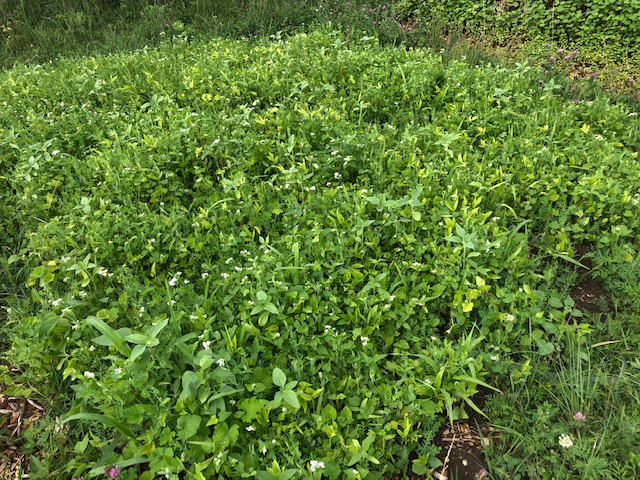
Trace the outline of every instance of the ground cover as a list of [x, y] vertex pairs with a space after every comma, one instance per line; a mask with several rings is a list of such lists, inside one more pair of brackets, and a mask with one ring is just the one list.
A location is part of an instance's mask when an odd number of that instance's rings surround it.
[[[605, 470], [613, 478], [631, 478], [638, 473], [638, 338], [637, 291], [630, 282], [638, 272], [639, 184], [637, 112], [603, 97], [576, 99], [525, 63], [513, 68], [443, 58], [440, 52], [382, 47], [376, 38], [325, 31], [253, 42], [222, 40], [192, 42], [180, 34], [156, 49], [8, 70], [0, 80], [0, 176], [2, 201], [3, 281], [26, 284], [26, 294], [7, 297], [2, 328], [11, 340], [2, 376], [7, 396], [32, 398], [47, 406], [49, 416], [28, 430], [25, 447], [32, 450], [30, 478], [88, 478], [116, 473], [123, 478], [391, 478], [406, 475], [445, 474], [451, 455], [440, 446], [454, 444], [462, 422], [493, 439], [481, 439], [482, 457], [470, 475], [490, 478], [597, 478]], [[599, 312], [584, 307], [591, 299], [585, 285], [601, 287]]]
[[369, 2], [362, 0], [274, 0], [264, 1], [242, 0], [231, 2], [219, 0], [160, 0], [152, 2], [145, 0], [67, 0], [56, 2], [37, 0], [6, 0], [0, 7], [0, 68], [8, 68], [17, 63], [35, 64], [54, 61], [60, 56], [81, 56], [151, 47], [175, 35], [202, 37], [251, 38], [279, 33], [285, 35], [302, 32], [327, 24], [347, 34], [359, 34], [364, 30], [380, 39], [383, 43], [445, 49], [446, 53], [495, 59], [508, 63], [528, 61], [556, 74], [559, 70], [570, 78], [585, 79], [595, 76], [607, 90], [638, 100], [639, 51], [635, 41], [638, 29], [638, 0], [589, 4], [568, 0], [560, 2], [499, 2], [407, 0]]

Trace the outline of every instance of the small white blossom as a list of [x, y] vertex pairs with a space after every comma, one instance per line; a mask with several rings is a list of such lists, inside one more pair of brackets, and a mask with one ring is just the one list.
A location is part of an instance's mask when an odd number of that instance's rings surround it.
[[176, 277], [174, 277], [168, 282], [169, 284], [169, 286], [173, 287], [177, 284], [177, 280], [178, 281]]
[[221, 359], [218, 359], [216, 363], [221, 367], [224, 367], [226, 363], [224, 359], [223, 358], [219, 358]]
[[94, 347], [96, 346], [92, 345], [89, 347], [89, 351], [92, 352], [94, 352], [96, 348]]
[[573, 442], [570, 436], [566, 434], [561, 434], [558, 438], [559, 445], [564, 448], [570, 448], [573, 446]]
[[510, 314], [507, 314], [505, 317], [505, 321], [510, 322], [514, 322], [515, 319], [514, 315]]
[[280, 332], [276, 332], [274, 335], [274, 338], [279, 338], [281, 336]]
[[87, 378], [89, 379], [93, 379], [95, 378], [95, 374], [94, 373], [89, 371], [85, 371], [83, 375]]
[[231, 257], [230, 257], [225, 261], [225, 264], [229, 264], [232, 260], [233, 262], [233, 258]]
[[263, 445], [262, 450], [261, 448], [261, 452], [264, 456], [265, 455], [267, 454], [267, 450], [266, 446]]
[[325, 464], [321, 461], [311, 460], [309, 466], [309, 468], [312, 473], [316, 471], [316, 470], [323, 469], [325, 468]]
[[201, 274], [201, 278], [204, 279], [206, 279], [208, 277], [209, 273], [205, 272]]
[[367, 345], [369, 341], [369, 337], [365, 336], [361, 336], [360, 338], [360, 342], [361, 340], [363, 346], [365, 346]]
[[248, 425], [250, 426], [246, 427], [246, 431], [250, 432], [255, 431], [255, 429], [252, 425]]
[[62, 298], [58, 298], [58, 299], [52, 301], [52, 305], [54, 306], [58, 306], [62, 302]]
[[209, 350], [210, 348], [211, 341], [205, 341], [201, 343], [203, 344], [202, 345], [205, 350]]
[[225, 272], [226, 273], [223, 273], [221, 274], [222, 278], [227, 279], [229, 276], [229, 274]]
[[102, 268], [102, 269], [98, 271], [98, 274], [104, 277], [106, 277], [109, 273], [107, 269], [106, 268]]
[[116, 367], [118, 368], [115, 368], [114, 372], [117, 376], [118, 375], [122, 374], [122, 370], [123, 371], [121, 367]]

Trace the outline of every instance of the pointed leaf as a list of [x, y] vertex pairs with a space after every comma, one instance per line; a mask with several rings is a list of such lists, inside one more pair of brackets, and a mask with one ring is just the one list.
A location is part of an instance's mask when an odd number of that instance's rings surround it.
[[285, 373], [279, 368], [277, 367], [273, 370], [272, 375], [273, 383], [281, 388], [285, 386], [286, 382], [286, 377]]

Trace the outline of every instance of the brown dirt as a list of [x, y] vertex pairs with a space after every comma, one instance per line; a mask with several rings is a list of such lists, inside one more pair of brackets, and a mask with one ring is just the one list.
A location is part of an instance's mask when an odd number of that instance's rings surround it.
[[488, 478], [488, 474], [485, 474], [487, 466], [484, 454], [484, 449], [492, 445], [497, 434], [494, 428], [489, 425], [479, 425], [479, 428], [470, 422], [466, 421], [444, 426], [437, 438], [438, 443], [442, 446], [442, 451], [439, 457], [443, 464], [434, 474], [433, 478], [437, 480], [476, 480], [480, 478]]
[[0, 388], [0, 480], [13, 480], [29, 478], [28, 472], [29, 458], [21, 452], [21, 436], [23, 431], [33, 424], [39, 421], [44, 416], [44, 407], [30, 399], [22, 397], [15, 397], [3, 394]]
[[613, 311], [613, 304], [609, 292], [599, 283], [593, 279], [587, 278], [571, 289], [570, 294], [575, 303], [575, 307], [585, 313], [597, 314], [598, 313], [605, 313]]
[[21, 452], [21, 433], [25, 428], [41, 419], [44, 412], [44, 408], [32, 400], [21, 397], [12, 397], [0, 393], [0, 478], [4, 480], [12, 480], [28, 478], [28, 457]]
[[610, 294], [601, 283], [591, 277], [590, 273], [593, 267], [593, 263], [589, 255], [593, 249], [588, 245], [583, 244], [575, 246], [575, 258], [588, 269], [586, 270], [575, 265], [571, 266], [577, 271], [579, 280], [576, 286], [571, 289], [569, 293], [575, 303], [575, 307], [583, 312], [592, 314], [605, 313], [613, 311], [613, 303]]

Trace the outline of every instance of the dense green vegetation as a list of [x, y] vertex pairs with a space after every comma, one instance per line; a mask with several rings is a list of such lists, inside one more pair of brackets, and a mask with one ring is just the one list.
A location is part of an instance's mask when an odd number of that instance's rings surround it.
[[[594, 74], [611, 90], [636, 95], [640, 60], [637, 39], [640, 34], [638, 0], [600, 0], [593, 2], [578, 0], [481, 1], [475, 0], [397, 0], [370, 2], [359, 0], [240, 0], [231, 2], [224, 0], [64, 0], [53, 2], [46, 0], [4, 0], [0, 5], [0, 67], [9, 67], [16, 63], [41, 63], [54, 60], [60, 55], [71, 56], [128, 50], [152, 46], [175, 35], [208, 37], [215, 35], [231, 38], [251, 37], [281, 33], [286, 34], [309, 31], [319, 24], [327, 24], [346, 33], [359, 33], [365, 30], [385, 43], [462, 50], [469, 56], [497, 57], [511, 61], [531, 61], [541, 66], [554, 56], [571, 77], [586, 78]], [[573, 50], [579, 53], [567, 61], [563, 58]]]
[[[509, 67], [481, 61], [475, 53], [390, 45], [415, 38], [382, 9], [347, 14], [328, 5], [301, 5], [266, 16], [267, 4], [253, 5], [255, 15], [233, 24], [239, 35], [295, 29], [318, 8], [344, 19], [290, 36], [282, 32], [255, 39], [203, 39], [193, 34], [207, 7], [196, 2], [190, 17], [167, 20], [159, 47], [119, 52], [147, 38], [145, 32], [101, 46], [112, 54], [9, 69], [0, 74], [0, 284], [3, 394], [28, 396], [46, 404], [47, 418], [25, 431], [23, 450], [32, 455], [30, 478], [90, 478], [117, 473], [124, 479], [181, 478], [397, 478], [440, 471], [443, 454], [436, 435], [442, 426], [470, 418], [492, 425], [496, 434], [485, 444], [482, 479], [638, 478], [640, 474], [640, 292], [637, 280], [640, 273], [640, 137], [636, 106], [604, 96], [595, 82], [567, 83], [562, 59], [543, 71], [527, 61]], [[117, 10], [106, 4], [100, 16], [137, 12], [167, 19], [168, 7], [123, 2]], [[80, 46], [79, 37], [60, 36], [57, 40]], [[229, 10], [215, 21], [224, 24], [235, 18]], [[50, 27], [33, 24], [33, 36]], [[171, 16], [188, 15], [175, 4]], [[145, 21], [131, 18], [133, 31]]]

